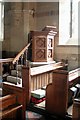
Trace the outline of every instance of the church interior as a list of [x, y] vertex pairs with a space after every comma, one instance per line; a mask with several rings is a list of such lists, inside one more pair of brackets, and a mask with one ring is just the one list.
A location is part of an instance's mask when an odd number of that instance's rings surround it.
[[80, 16], [79, 10], [80, 8], [80, 0], [74, 1], [76, 0], [70, 1], [68, 0], [67, 2], [62, 0], [51, 2], [47, 1], [39, 2], [35, 1], [19, 2], [4, 2], [1, 0], [0, 3], [0, 119], [3, 120], [18, 120], [16, 119], [25, 120], [80, 120], [80, 51], [79, 35], [80, 22], [79, 24]]

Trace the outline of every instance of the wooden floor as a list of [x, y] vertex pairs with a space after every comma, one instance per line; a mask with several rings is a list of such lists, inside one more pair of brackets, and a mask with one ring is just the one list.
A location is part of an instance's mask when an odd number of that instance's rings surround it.
[[40, 103], [35, 105], [30, 105], [27, 111], [26, 112], [26, 120], [71, 120], [72, 110], [72, 105], [69, 107], [67, 112], [70, 116], [70, 118], [60, 118], [56, 116], [52, 115], [49, 114], [45, 112], [45, 101], [44, 101]]
[[42, 115], [38, 113], [34, 112], [28, 110], [27, 112], [26, 110], [26, 120], [46, 120], [46, 118]]
[[[42, 102], [38, 104], [35, 105], [39, 107], [40, 107], [45, 110], [45, 101]], [[67, 109], [67, 113], [70, 115], [72, 115], [72, 111], [73, 105], [72, 105]]]

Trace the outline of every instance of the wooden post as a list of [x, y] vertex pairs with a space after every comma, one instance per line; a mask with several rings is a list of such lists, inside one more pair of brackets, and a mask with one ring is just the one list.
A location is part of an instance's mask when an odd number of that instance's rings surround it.
[[25, 67], [27, 66], [23, 66], [22, 69], [22, 85], [24, 88], [26, 92], [27, 106], [29, 104], [31, 95], [31, 87], [30, 86], [31, 82], [29, 81], [31, 81], [30, 70], [29, 66]]

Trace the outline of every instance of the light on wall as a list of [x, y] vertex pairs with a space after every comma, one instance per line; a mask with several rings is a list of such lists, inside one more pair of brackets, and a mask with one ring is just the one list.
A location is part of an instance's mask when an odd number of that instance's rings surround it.
[[4, 39], [4, 6], [3, 2], [0, 1], [0, 41], [3, 41]]

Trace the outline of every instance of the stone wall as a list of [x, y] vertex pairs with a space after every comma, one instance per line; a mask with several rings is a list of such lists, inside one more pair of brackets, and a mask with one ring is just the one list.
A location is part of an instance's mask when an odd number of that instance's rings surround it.
[[68, 69], [70, 70], [74, 69], [78, 67], [80, 67], [80, 51], [79, 53], [80, 49], [80, 46], [72, 45], [74, 46], [68, 45], [58, 45], [58, 41], [59, 41], [58, 37], [55, 37], [55, 53], [54, 57], [55, 55], [54, 60], [59, 61], [63, 60], [61, 59], [68, 60], [68, 67], [69, 65]]
[[[28, 38], [28, 34], [30, 30], [41, 30], [47, 25], [54, 25], [58, 27], [58, 4], [54, 3], [55, 2], [49, 3], [37, 3], [33, 2], [35, 3], [29, 2], [31, 3], [25, 2], [27, 3], [22, 2], [24, 3], [17, 2], [19, 3], [12, 2], [14, 3], [5, 3], [5, 39], [3, 43], [3, 50], [12, 51], [19, 51], [27, 44]], [[34, 16], [31, 12], [31, 10], [34, 10]]]
[[[14, 2], [16, 3], [5, 3], [5, 38], [2, 44], [3, 51], [16, 52], [18, 52], [27, 44], [28, 40], [28, 34], [30, 30], [41, 30], [47, 25], [53, 25], [57, 26], [57, 31], [59, 27], [59, 4], [57, 3], [51, 2], [53, 3], [46, 2], [45, 4], [44, 2], [42, 3], [38, 2], [40, 3], [27, 3], [29, 2], [24, 3], [20, 3]], [[54, 60], [56, 60], [58, 61], [62, 59], [68, 59], [69, 63], [69, 69], [73, 69], [79, 66], [80, 66], [80, 55], [79, 51], [80, 47], [76, 46], [59, 46], [58, 43], [59, 40], [57, 36], [55, 42], [55, 53]], [[34, 16], [31, 12], [31, 10], [34, 10]]]
[[12, 3], [5, 3], [5, 37], [3, 43], [3, 50], [13, 52], [13, 51], [16, 52], [20, 51], [27, 43], [28, 41], [28, 34], [30, 30], [34, 30], [35, 28], [35, 20], [34, 20], [32, 15], [30, 15], [30, 10], [33, 8], [35, 8], [35, 3], [31, 4], [33, 3], [27, 3], [29, 2], [24, 3], [18, 2], [12, 2], [14, 3], [10, 2]]

